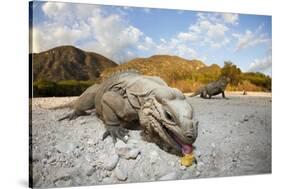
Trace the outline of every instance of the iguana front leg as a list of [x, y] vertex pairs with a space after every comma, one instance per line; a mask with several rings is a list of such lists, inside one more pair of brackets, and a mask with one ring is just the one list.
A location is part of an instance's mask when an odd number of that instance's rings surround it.
[[230, 99], [226, 97], [224, 91], [222, 91], [222, 97], [227, 100], [228, 100]]
[[104, 94], [102, 98], [101, 107], [101, 115], [104, 122], [106, 126], [106, 131], [103, 136], [103, 139], [110, 135], [113, 139], [114, 144], [116, 142], [118, 137], [122, 141], [126, 142], [126, 135], [128, 134], [128, 130], [127, 129], [123, 127], [122, 122], [129, 122], [135, 120], [136, 120], [138, 115], [136, 111], [130, 104], [128, 100], [123, 98], [122, 96], [115, 92], [109, 91]]

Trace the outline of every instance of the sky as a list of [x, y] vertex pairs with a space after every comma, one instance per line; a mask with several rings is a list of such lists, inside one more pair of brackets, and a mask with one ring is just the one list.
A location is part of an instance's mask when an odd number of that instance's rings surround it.
[[123, 63], [137, 57], [149, 57], [156, 54], [166, 54], [179, 56], [188, 59], [197, 59], [203, 61], [206, 65], [216, 64], [223, 66], [225, 61], [230, 61], [237, 65], [243, 71], [260, 72], [271, 76], [272, 68], [272, 33], [271, 16], [239, 14], [233, 13], [201, 12], [195, 11], [129, 7], [119, 6], [109, 6], [86, 4], [34, 1], [33, 6], [33, 16], [30, 20], [30, 29], [32, 32], [32, 52], [41, 52], [57, 46], [66, 45], [72, 45], [87, 51], [95, 52], [103, 55], [119, 63]]

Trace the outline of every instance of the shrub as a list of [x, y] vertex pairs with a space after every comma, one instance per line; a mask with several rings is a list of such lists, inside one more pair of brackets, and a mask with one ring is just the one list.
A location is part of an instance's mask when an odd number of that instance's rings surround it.
[[95, 83], [94, 81], [83, 81], [69, 80], [66, 80], [57, 82], [47, 81], [38, 81], [33, 83], [33, 96], [36, 97], [42, 97], [61, 96], [78, 96], [83, 93], [86, 89]]

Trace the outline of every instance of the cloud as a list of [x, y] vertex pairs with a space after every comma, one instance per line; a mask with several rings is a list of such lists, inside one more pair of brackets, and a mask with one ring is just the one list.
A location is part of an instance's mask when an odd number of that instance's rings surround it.
[[253, 32], [250, 30], [246, 30], [244, 34], [239, 34], [235, 33], [231, 35], [233, 35], [233, 37], [237, 38], [237, 42], [235, 50], [236, 52], [241, 50], [244, 49], [255, 46], [259, 44], [271, 43], [271, 39], [266, 36], [266, 34], [262, 33], [260, 33], [262, 29], [263, 25], [260, 25], [255, 32]]
[[189, 26], [188, 30], [185, 32], [180, 32], [177, 37], [181, 40], [188, 42], [195, 42], [199, 44], [202, 46], [206, 45], [212, 48], [220, 48], [228, 44], [230, 40], [226, 35], [226, 34], [229, 30], [228, 24], [238, 23], [238, 15], [234, 16], [233, 14], [217, 13], [201, 13], [201, 12], [197, 14], [197, 19], [195, 23]]
[[272, 65], [272, 56], [270, 55], [267, 56], [261, 59], [255, 59], [254, 62], [251, 63], [249, 67], [248, 71], [253, 72], [261, 72], [266, 74], [271, 75]]
[[[74, 4], [51, 2], [45, 2], [41, 8], [46, 18], [46, 20], [33, 27], [33, 52], [40, 52], [61, 45], [73, 45], [85, 50], [97, 52], [117, 62], [121, 63], [129, 60], [137, 56], [135, 52], [146, 52], [146, 54], [167, 54], [176, 55], [187, 58], [195, 58], [197, 54], [195, 50], [189, 47], [185, 42], [196, 40], [197, 34], [180, 32], [179, 34], [171, 38], [165, 39], [163, 38], [157, 42], [145, 34], [139, 29], [129, 24], [129, 23], [125, 18], [126, 14], [119, 14], [111, 12], [108, 12], [100, 6], [95, 5], [89, 6], [82, 4]], [[143, 12], [149, 13], [150, 9], [143, 8]], [[131, 8], [124, 7], [123, 10], [129, 11]]]
[[74, 45], [86, 50], [94, 51], [114, 60], [118, 62], [126, 61], [126, 60], [133, 55], [132, 49], [136, 47], [138, 43], [146, 40], [142, 32], [137, 28], [128, 24], [120, 15], [107, 13], [100, 6], [89, 6], [82, 4], [71, 4], [51, 2], [43, 3], [42, 10], [47, 18], [46, 21], [41, 23], [33, 28], [33, 51], [38, 52], [61, 45]]
[[154, 46], [154, 50], [155, 54], [165, 54], [176, 55], [184, 58], [191, 59], [196, 58], [197, 54], [197, 52], [186, 44], [182, 41], [177, 38], [172, 38], [168, 40], [162, 38], [159, 43]]
[[221, 15], [225, 23], [229, 23], [233, 25], [238, 25], [238, 22], [239, 18], [238, 14], [230, 13], [221, 13]]
[[198, 38], [197, 34], [192, 32], [180, 32], [179, 34], [178, 32], [177, 38], [183, 41], [196, 41]]

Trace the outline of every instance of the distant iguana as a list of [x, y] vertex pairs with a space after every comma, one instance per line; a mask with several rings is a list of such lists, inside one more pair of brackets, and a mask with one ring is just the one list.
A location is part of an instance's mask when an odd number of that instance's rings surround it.
[[230, 82], [230, 79], [227, 77], [223, 76], [218, 80], [210, 83], [200, 88], [191, 95], [189, 96], [192, 97], [196, 96], [200, 94], [200, 97], [203, 98], [208, 98], [210, 99], [211, 97], [219, 94], [222, 93], [222, 97], [225, 98], [225, 94], [224, 92], [228, 83]]
[[[169, 87], [161, 78], [152, 76], [145, 76], [133, 71], [117, 73], [99, 85], [94, 85], [89, 88], [75, 101], [66, 106], [74, 108], [74, 112], [59, 120], [67, 119], [73, 119], [81, 115], [87, 115], [86, 110], [92, 109], [96, 108], [96, 113], [104, 122], [106, 126], [106, 131], [103, 136], [103, 139], [110, 135], [115, 143], [117, 137], [125, 142], [125, 136], [129, 133], [126, 128], [126, 123], [137, 121], [143, 129], [145, 137], [153, 141], [155, 137], [163, 143], [167, 144], [178, 152], [188, 153], [192, 151], [192, 145], [197, 137], [198, 121], [193, 121], [193, 111], [191, 106], [187, 101], [186, 97], [177, 89]], [[57, 108], [65, 107], [64, 105]]]

